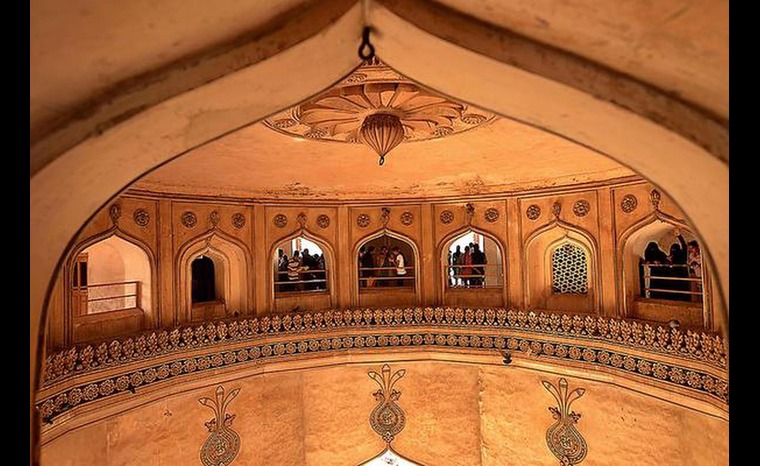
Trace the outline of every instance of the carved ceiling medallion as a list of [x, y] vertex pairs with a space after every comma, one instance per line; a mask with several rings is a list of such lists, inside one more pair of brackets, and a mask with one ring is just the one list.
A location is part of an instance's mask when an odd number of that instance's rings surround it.
[[[496, 118], [492, 113], [456, 102], [421, 87], [402, 76], [378, 60], [373, 60], [364, 64], [355, 72], [332, 88], [304, 104], [284, 111], [264, 120], [264, 124], [269, 128], [287, 135], [300, 138], [349, 143], [364, 143], [373, 148], [381, 157], [399, 143], [432, 139], [459, 133], [490, 122]], [[389, 123], [386, 128], [397, 127], [388, 138], [382, 138], [366, 129], [378, 119], [386, 119]]]

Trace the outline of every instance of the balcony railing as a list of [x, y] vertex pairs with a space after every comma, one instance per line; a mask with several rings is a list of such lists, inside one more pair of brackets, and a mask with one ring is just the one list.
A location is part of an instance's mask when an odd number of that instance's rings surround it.
[[[407, 288], [413, 288], [415, 279], [413, 266], [408, 266], [401, 268], [392, 266], [388, 267], [359, 267], [359, 280], [360, 288], [380, 288], [384, 287]], [[403, 269], [407, 273], [399, 275], [398, 272], [399, 269]]]
[[503, 285], [501, 274], [502, 264], [481, 264], [455, 265], [443, 264], [444, 275], [448, 277], [447, 284], [448, 288], [470, 289], [485, 288], [501, 288]]
[[690, 301], [701, 302], [703, 293], [702, 279], [698, 277], [689, 276], [689, 266], [681, 264], [668, 264], [642, 263], [643, 272], [642, 277], [644, 282], [642, 293], [644, 298], [666, 299], [680, 301]]
[[274, 283], [276, 293], [298, 292], [313, 292], [311, 291], [323, 292], [327, 290], [327, 270], [323, 269], [300, 269], [297, 271], [276, 271], [276, 275], [277, 279]]
[[80, 290], [86, 293], [87, 298], [86, 303], [86, 314], [93, 314], [140, 307], [141, 282], [137, 281], [127, 281], [125, 282], [118, 282], [95, 284], [91, 284]]

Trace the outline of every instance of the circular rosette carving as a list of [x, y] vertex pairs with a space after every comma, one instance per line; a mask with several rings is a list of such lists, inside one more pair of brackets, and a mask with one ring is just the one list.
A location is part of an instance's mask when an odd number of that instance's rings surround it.
[[367, 227], [370, 223], [371, 220], [368, 214], [360, 214], [357, 218], [356, 222], [359, 227], [363, 228]]
[[406, 226], [410, 226], [413, 222], [414, 217], [412, 212], [410, 211], [407, 211], [403, 212], [400, 218], [402, 224]]
[[450, 210], [445, 210], [441, 212], [439, 216], [441, 223], [445, 224], [449, 224], [453, 222], [454, 218], [454, 213]]
[[585, 200], [579, 200], [574, 203], [573, 210], [574, 214], [579, 217], [583, 217], [587, 215], [590, 211], [590, 203]]
[[234, 430], [223, 428], [209, 434], [201, 449], [200, 458], [204, 466], [225, 466], [230, 464], [238, 454], [240, 446], [240, 437]]
[[489, 208], [485, 211], [484, 216], [485, 220], [490, 223], [494, 223], [498, 220], [500, 215], [498, 209], [494, 208]]
[[181, 223], [187, 228], [193, 228], [197, 223], [197, 217], [194, 213], [190, 211], [185, 211], [181, 216]]
[[282, 214], [278, 214], [273, 218], [273, 222], [276, 227], [280, 228], [284, 228], [287, 224], [288, 223], [288, 219], [286, 215]]
[[628, 194], [623, 197], [620, 204], [622, 211], [626, 213], [631, 213], [637, 208], [638, 202], [637, 198], [633, 194]]
[[133, 215], [133, 219], [136, 224], [141, 227], [144, 227], [148, 225], [150, 218], [150, 216], [147, 210], [140, 208], [135, 211]]
[[573, 421], [560, 420], [547, 430], [546, 439], [548, 444], [553, 454], [564, 464], [572, 465], [580, 463], [586, 457], [588, 449], [587, 445], [580, 433], [571, 422]]
[[240, 213], [235, 213], [232, 217], [232, 224], [235, 228], [239, 229], [245, 226], [246, 220], [244, 214]]
[[316, 222], [319, 227], [325, 229], [323, 228], [327, 228], [330, 224], [330, 219], [328, 215], [322, 214], [317, 217], [317, 218]]
[[527, 208], [526, 213], [526, 217], [531, 220], [535, 220], [539, 218], [541, 214], [541, 209], [538, 205], [534, 204], [532, 204]]
[[382, 436], [385, 441], [390, 444], [394, 437], [402, 431], [405, 425], [405, 415], [402, 409], [393, 401], [380, 404], [370, 413], [370, 425], [375, 432]]

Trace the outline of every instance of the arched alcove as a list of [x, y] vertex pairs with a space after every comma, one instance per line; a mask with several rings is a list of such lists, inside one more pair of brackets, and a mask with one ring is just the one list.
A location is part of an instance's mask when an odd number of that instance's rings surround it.
[[[391, 306], [416, 305], [419, 301], [419, 290], [420, 284], [419, 269], [419, 250], [413, 239], [385, 228], [358, 241], [354, 251], [354, 289], [356, 298], [355, 303], [360, 306]], [[389, 256], [395, 256], [394, 248], [398, 248], [404, 260], [403, 274], [399, 273], [400, 269]]]
[[[326, 240], [305, 230], [300, 230], [293, 234], [276, 241], [270, 253], [271, 262], [270, 273], [270, 283], [272, 283], [272, 308], [277, 312], [285, 312], [295, 310], [318, 310], [331, 308], [335, 302], [335, 255], [332, 248]], [[282, 265], [279, 255], [280, 250], [288, 260]], [[298, 251], [299, 262], [293, 261], [294, 251]], [[303, 260], [307, 251], [311, 259]]]
[[[714, 324], [707, 266], [703, 262], [699, 284], [689, 274], [685, 274], [689, 281], [684, 283], [687, 287], [682, 289], [676, 285], [676, 293], [646, 293], [649, 287], [656, 289], [664, 288], [669, 289], [681, 280], [673, 280], [668, 276], [664, 278], [646, 278], [653, 273], [651, 269], [644, 269], [645, 250], [652, 241], [667, 255], [671, 246], [678, 243], [676, 232], [681, 234], [686, 243], [697, 240], [692, 231], [680, 220], [661, 214], [653, 214], [633, 225], [622, 234], [618, 247], [619, 262], [618, 267], [621, 278], [617, 283], [621, 294], [621, 315], [652, 321], [667, 322], [673, 319], [678, 320], [683, 326], [713, 328]], [[670, 268], [664, 267], [665, 272]]]
[[[188, 241], [178, 252], [176, 289], [177, 301], [180, 307], [178, 314], [187, 321], [195, 321], [249, 313], [251, 298], [249, 255], [244, 245], [237, 240], [219, 231], [212, 231]], [[192, 302], [192, 262], [203, 256], [213, 261], [215, 282], [215, 300], [206, 302]]]
[[[438, 246], [440, 286], [440, 294], [445, 305], [477, 307], [495, 307], [504, 306], [506, 301], [506, 281], [504, 249], [500, 240], [491, 234], [476, 228], [467, 227], [447, 235]], [[473, 243], [481, 253], [483, 260], [478, 261], [476, 255], [472, 254], [471, 261], [472, 267], [466, 267], [464, 251], [468, 248]], [[457, 246], [460, 253], [457, 257]]]
[[87, 239], [74, 248], [69, 258], [64, 279], [65, 288], [64, 311], [64, 340], [66, 344], [95, 340], [134, 332], [150, 326], [152, 321], [154, 305], [154, 263], [152, 254], [147, 246], [118, 230], [111, 230], [107, 233]]
[[[591, 235], [581, 229], [562, 223], [553, 223], [537, 231], [527, 239], [525, 249], [525, 294], [528, 308], [545, 310], [596, 313], [601, 309], [599, 291], [599, 285], [596, 244]], [[587, 288], [586, 293], [569, 293], [555, 292], [553, 280], [553, 254], [556, 261], [557, 256], [555, 252], [564, 245], [569, 245], [582, 251], [586, 258]]]

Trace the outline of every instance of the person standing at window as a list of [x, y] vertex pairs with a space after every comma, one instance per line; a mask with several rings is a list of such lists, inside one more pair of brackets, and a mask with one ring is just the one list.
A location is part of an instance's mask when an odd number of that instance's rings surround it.
[[[403, 255], [400, 251], [398, 247], [393, 247], [392, 252], [392, 257], [395, 264], [396, 270], [395, 268], [396, 276], [399, 277], [404, 277], [407, 272], [405, 268], [405, 260]], [[397, 281], [397, 286], [402, 287], [404, 286], [404, 279], [400, 278]]]
[[473, 261], [472, 254], [470, 246], [465, 246], [464, 252], [460, 258], [462, 267], [460, 269], [460, 273], [462, 277], [463, 285], [468, 288], [470, 287], [472, 279], [470, 278], [473, 273], [473, 269], [472, 267]]
[[[462, 253], [460, 245], [457, 245], [455, 251], [452, 255], [452, 264], [457, 266], [461, 265], [461, 259]], [[454, 286], [462, 286], [461, 271], [461, 267], [453, 267], [454, 275]]]
[[686, 293], [681, 293], [690, 291], [690, 283], [687, 279], [689, 278], [689, 272], [687, 264], [687, 244], [679, 229], [677, 228], [673, 230], [673, 234], [677, 240], [677, 243], [673, 243], [670, 248], [668, 259], [671, 265], [670, 272], [670, 276], [675, 280], [670, 280], [669, 289], [678, 292], [672, 294], [671, 299], [682, 301], [690, 301], [690, 295]]
[[295, 249], [291, 258], [288, 262], [287, 269], [287, 273], [288, 279], [291, 283], [289, 287], [291, 291], [301, 291], [301, 284], [295, 282], [299, 281], [301, 270], [301, 260], [299, 256], [299, 251]]

